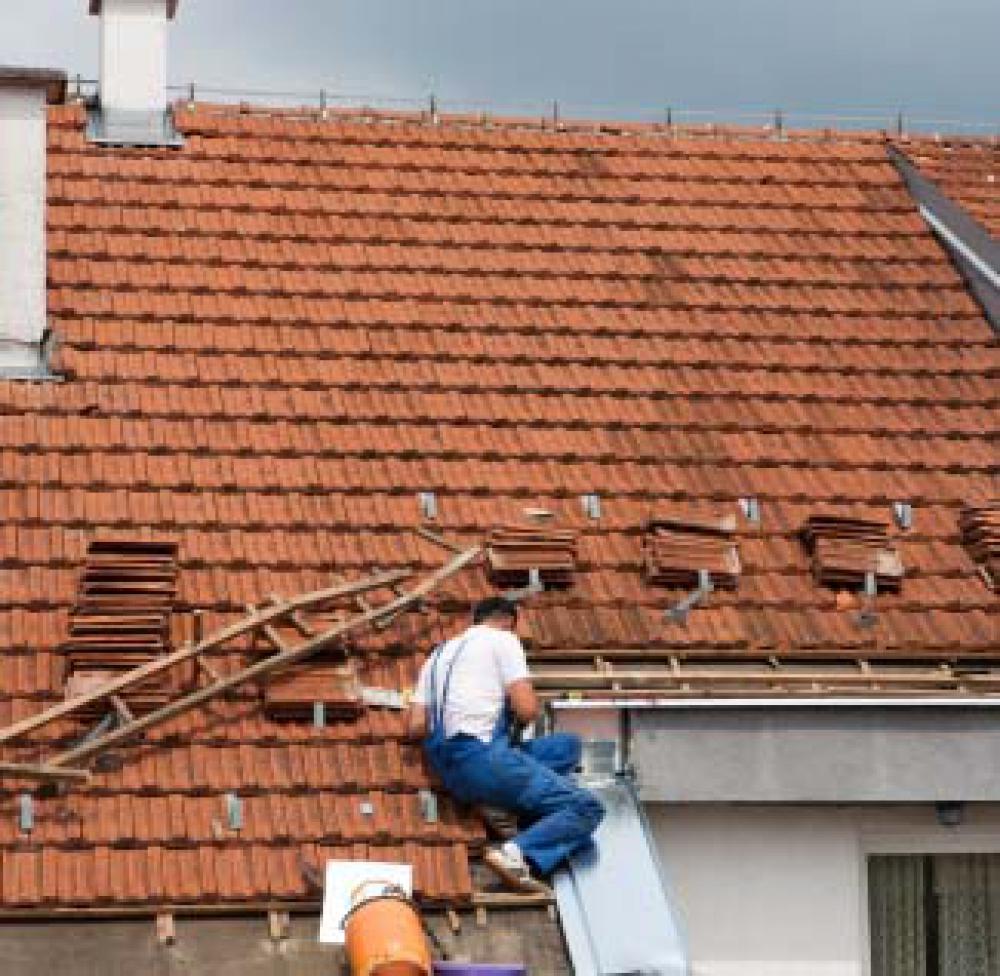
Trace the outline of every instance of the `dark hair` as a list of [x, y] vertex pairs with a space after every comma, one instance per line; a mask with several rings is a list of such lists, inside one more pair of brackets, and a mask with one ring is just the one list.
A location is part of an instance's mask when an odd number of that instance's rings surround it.
[[517, 615], [517, 604], [503, 596], [493, 596], [485, 599], [476, 604], [473, 610], [473, 620], [475, 624], [481, 623], [493, 617], [501, 616], [516, 619]]

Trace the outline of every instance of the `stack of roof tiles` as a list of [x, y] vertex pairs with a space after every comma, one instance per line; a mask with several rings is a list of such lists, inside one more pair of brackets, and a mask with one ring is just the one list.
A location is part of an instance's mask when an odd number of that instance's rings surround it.
[[[89, 544], [69, 622], [69, 637], [62, 647], [67, 667], [66, 697], [76, 697], [115, 677], [165, 654], [170, 649], [172, 612], [177, 593], [177, 545], [170, 543], [134, 541], [94, 541]], [[125, 691], [122, 696], [131, 711], [138, 714], [161, 706], [182, 689], [190, 669], [173, 669]]]
[[699, 584], [701, 572], [708, 572], [713, 586], [733, 588], [737, 585], [740, 569], [738, 549], [733, 540], [736, 523], [735, 516], [713, 522], [672, 519], [656, 519], [647, 523], [643, 544], [645, 554], [647, 579], [650, 583], [667, 586], [692, 588]]
[[904, 571], [898, 551], [889, 539], [887, 523], [836, 515], [813, 515], [806, 521], [802, 531], [803, 538], [811, 556], [813, 574], [820, 583], [836, 589], [855, 589], [864, 588], [868, 575], [873, 575], [879, 591], [899, 589]]
[[[291, 118], [196, 106], [175, 115], [186, 144], [176, 151], [91, 146], [80, 106], [52, 109], [48, 166], [49, 305], [64, 382], [0, 386], [0, 723], [23, 717], [63, 698], [62, 642], [80, 565], [91, 538], [169, 538], [180, 542], [179, 608], [207, 608], [206, 631], [243, 613], [245, 603], [329, 586], [332, 574], [440, 565], [441, 549], [410, 531], [422, 522], [418, 492], [435, 492], [439, 530], [455, 541], [483, 539], [498, 522], [518, 523], [525, 505], [544, 507], [578, 537], [574, 585], [532, 597], [521, 616], [535, 661], [611, 651], [637, 659], [891, 658], [975, 661], [998, 657], [998, 599], [980, 581], [956, 531], [959, 510], [995, 498], [1000, 354], [990, 328], [874, 137], [681, 136], [672, 130], [470, 123]], [[0, 900], [4, 906], [307, 898], [298, 862], [331, 855], [413, 860], [421, 893], [443, 901], [469, 898], [468, 850], [483, 834], [443, 802], [441, 824], [424, 822], [416, 791], [431, 784], [398, 713], [374, 709], [326, 726], [271, 720], [250, 690], [165, 726], [120, 754], [124, 765], [61, 797], [38, 800], [35, 832], [18, 834], [15, 781], [0, 783]], [[913, 503], [905, 588], [880, 595], [877, 625], [859, 629], [815, 581], [797, 530], [810, 514], [830, 508], [882, 521], [900, 497]], [[646, 583], [641, 526], [664, 509], [738, 515], [740, 587], [716, 592], [682, 629], [664, 622], [665, 593]], [[363, 685], [398, 689], [412, 684], [424, 651], [465, 624], [469, 602], [496, 589], [480, 568], [462, 575], [385, 633], [358, 637]], [[81, 730], [63, 722], [3, 758], [33, 759]], [[243, 796], [243, 830], [215, 829], [228, 790]], [[761, 523], [740, 522], [738, 499], [759, 498]], [[600, 492], [600, 519], [581, 511], [580, 495]]]
[[522, 585], [528, 582], [532, 570], [537, 570], [541, 582], [548, 586], [570, 586], [577, 568], [576, 531], [544, 527], [509, 525], [494, 529], [489, 535], [488, 552], [492, 580], [499, 585]]
[[963, 541], [970, 554], [983, 571], [989, 585], [995, 589], [1000, 589], [1000, 500], [990, 504], [964, 509], [961, 515], [960, 524]]
[[321, 718], [356, 718], [364, 708], [356, 666], [351, 659], [340, 663], [329, 661], [312, 661], [283, 670], [268, 680], [263, 689], [264, 708], [267, 715], [277, 719], [300, 720], [315, 720], [318, 716], [316, 706], [322, 706]]

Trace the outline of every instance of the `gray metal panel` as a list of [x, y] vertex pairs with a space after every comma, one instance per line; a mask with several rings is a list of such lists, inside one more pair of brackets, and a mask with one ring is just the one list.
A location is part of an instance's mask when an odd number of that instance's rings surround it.
[[593, 849], [570, 859], [568, 866], [555, 874], [554, 885], [561, 918], [576, 976], [616, 976], [620, 974], [650, 974], [654, 976], [688, 976], [689, 967], [685, 940], [681, 932], [676, 911], [633, 787], [628, 782], [616, 782], [592, 788], [605, 806], [605, 818], [597, 832]]
[[994, 329], [1000, 332], [1000, 290], [996, 283], [1000, 270], [1000, 242], [994, 237], [962, 207], [941, 191], [934, 182], [925, 177], [906, 155], [894, 147], [888, 147], [889, 158], [900, 174], [922, 213], [952, 258], [956, 266], [980, 304]]
[[121, 146], [181, 148], [184, 140], [176, 129], [170, 112], [152, 112], [102, 108], [91, 111], [88, 120], [87, 137], [92, 143]]
[[635, 711], [632, 715], [632, 755], [643, 800], [683, 802], [1000, 802], [1000, 716], [990, 707], [911, 706], [884, 708], [850, 706], [815, 708], [790, 706], [777, 709], [726, 706]]

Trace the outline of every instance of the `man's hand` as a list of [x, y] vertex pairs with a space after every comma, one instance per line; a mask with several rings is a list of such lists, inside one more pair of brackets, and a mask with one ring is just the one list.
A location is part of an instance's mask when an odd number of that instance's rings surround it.
[[406, 721], [406, 731], [407, 735], [410, 739], [417, 740], [421, 739], [427, 734], [427, 708], [422, 704], [412, 700], [407, 710]]
[[532, 723], [538, 718], [540, 710], [539, 702], [531, 680], [526, 678], [511, 683], [506, 690], [511, 709], [519, 722], [524, 725], [528, 725]]

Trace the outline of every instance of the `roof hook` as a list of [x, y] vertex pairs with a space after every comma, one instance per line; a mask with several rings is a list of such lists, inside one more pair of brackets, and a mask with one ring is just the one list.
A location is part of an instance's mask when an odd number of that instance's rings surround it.
[[511, 602], [520, 602], [532, 596], [542, 593], [545, 589], [545, 585], [541, 578], [540, 569], [533, 567], [528, 570], [528, 585], [522, 588], [509, 590], [504, 593], [504, 597]]
[[878, 616], [874, 606], [877, 593], [877, 581], [876, 572], [868, 571], [865, 575], [865, 582], [863, 592], [863, 605], [854, 618], [856, 625], [864, 630], [871, 627], [877, 622]]
[[666, 619], [679, 623], [686, 626], [689, 613], [696, 606], [704, 602], [710, 594], [714, 591], [715, 587], [709, 570], [701, 569], [698, 573], [698, 588], [675, 605], [666, 611]]

